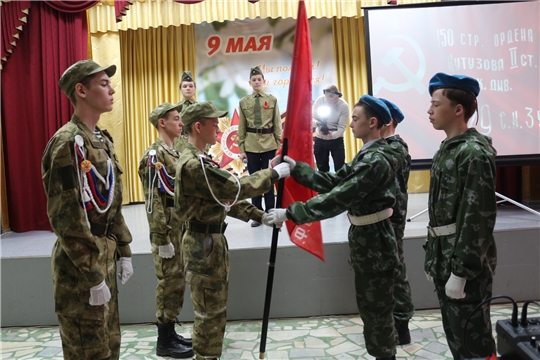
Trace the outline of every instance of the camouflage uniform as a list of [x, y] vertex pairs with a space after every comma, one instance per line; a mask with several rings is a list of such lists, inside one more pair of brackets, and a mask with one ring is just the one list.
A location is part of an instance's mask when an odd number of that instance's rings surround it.
[[[426, 251], [425, 270], [434, 279], [440, 304], [444, 328], [449, 346], [455, 359], [471, 356], [464, 350], [462, 339], [465, 322], [474, 307], [491, 296], [492, 282], [496, 265], [496, 247], [493, 235], [496, 218], [496, 199], [495, 195], [496, 173], [495, 161], [496, 151], [491, 144], [491, 139], [478, 133], [475, 128], [471, 128], [463, 134], [444, 141], [433, 159], [429, 195], [429, 226], [436, 227], [456, 223], [456, 234], [434, 237], [429, 233], [425, 247]], [[467, 330], [467, 348], [473, 357], [485, 357], [495, 352], [495, 343], [492, 336], [488, 304], [469, 323]], [[445, 295], [445, 285], [451, 273], [467, 279], [465, 289], [466, 297], [462, 299], [451, 299]]]
[[[177, 166], [175, 185], [175, 204], [178, 215], [185, 225], [182, 247], [186, 272], [186, 279], [190, 287], [195, 316], [193, 328], [193, 349], [199, 359], [219, 357], [222, 351], [224, 333], [226, 324], [226, 313], [228, 290], [229, 260], [227, 241], [223, 233], [225, 229], [224, 219], [228, 215], [245, 221], [252, 220], [261, 222], [264, 213], [246, 201], [240, 201], [233, 206], [228, 214], [222, 205], [218, 204], [211, 194], [210, 189], [220, 202], [233, 202], [238, 194], [238, 199], [243, 199], [268, 191], [279, 176], [271, 169], [263, 170], [253, 175], [238, 179], [241, 185], [239, 194], [237, 183], [231, 174], [219, 169], [218, 165], [204, 158], [205, 174], [203, 171], [200, 158], [201, 152], [189, 143], [180, 156]], [[205, 178], [206, 172], [209, 186]]]
[[[52, 257], [55, 309], [58, 314], [64, 359], [118, 359], [120, 347], [120, 331], [118, 309], [118, 293], [116, 279], [116, 261], [121, 257], [132, 257], [129, 243], [133, 240], [121, 214], [122, 194], [121, 170], [113, 147], [112, 140], [106, 131], [101, 131], [101, 140], [77, 117], [73, 115], [72, 120], [58, 130], [48, 143], [42, 159], [42, 176], [47, 199], [47, 212], [52, 227], [58, 238], [53, 248]], [[114, 177], [114, 199], [108, 211], [102, 214], [98, 213], [94, 208], [87, 211], [89, 227], [82, 201], [78, 173], [76, 158], [74, 144], [76, 135], [80, 135], [84, 140], [84, 148], [85, 156], [102, 176], [107, 175], [107, 159], [111, 158]], [[104, 280], [111, 293], [110, 301], [100, 306], [89, 305], [90, 289]], [[98, 182], [98, 188], [102, 194], [108, 194], [102, 183]]]
[[398, 254], [400, 261], [397, 268], [394, 289], [395, 306], [394, 309], [394, 318], [400, 321], [407, 321], [412, 318], [414, 311], [414, 306], [412, 302], [411, 289], [407, 278], [406, 267], [404, 260], [403, 243], [403, 239], [406, 221], [408, 197], [407, 186], [411, 165], [411, 158], [408, 151], [408, 145], [399, 135], [395, 134], [386, 138], [387, 143], [400, 154], [398, 168], [396, 171], [396, 202], [393, 208], [393, 213], [390, 218], [393, 227], [397, 242]]
[[[188, 140], [188, 136], [183, 132], [183, 134], [180, 136], [174, 139], [174, 143], [173, 146], [177, 151], [181, 153], [183, 151], [187, 144]], [[180, 114], [182, 110], [189, 105], [199, 103], [195, 100], [184, 100], [177, 103], [182, 105], [183, 106], [177, 110]], [[206, 146], [206, 151], [208, 150], [210, 146]]]
[[[183, 228], [174, 209], [174, 198], [165, 191], [160, 190], [159, 181], [155, 178], [156, 170], [150, 167], [148, 162], [150, 150], [156, 150], [156, 161], [161, 163], [165, 168], [167, 173], [173, 176], [176, 172], [176, 163], [180, 154], [174, 149], [169, 148], [162, 140], [158, 140], [148, 148], [139, 164], [139, 176], [142, 182], [144, 190], [147, 210], [147, 216], [150, 227], [150, 238], [152, 246], [152, 252], [158, 284], [156, 288], [156, 316], [159, 323], [164, 324], [174, 322], [182, 309], [186, 284], [185, 279], [184, 265], [181, 252], [181, 241], [183, 233]], [[174, 245], [175, 253], [172, 258], [162, 258], [159, 254], [159, 247], [170, 243]]]
[[[394, 168], [398, 154], [382, 139], [378, 139], [365, 145], [350, 163], [345, 164], [337, 173], [317, 172], [304, 162], [297, 162], [291, 174], [299, 183], [321, 193], [305, 203], [295, 202], [288, 207], [287, 216], [297, 224], [301, 224], [333, 217], [347, 210], [351, 215], [360, 216], [372, 214], [393, 207], [395, 200], [395, 183]], [[394, 232], [389, 218], [374, 224], [362, 226], [350, 225], [348, 236], [350, 251], [350, 263], [355, 273], [355, 287], [358, 310], [364, 323], [364, 336], [368, 353], [377, 357], [390, 357], [395, 354], [396, 338], [393, 316], [394, 301], [393, 294], [395, 269], [399, 264], [398, 252]]]
[[[280, 147], [282, 129], [281, 122], [281, 118], [278, 106], [277, 99], [273, 96], [262, 92], [258, 94], [254, 92], [253, 94], [246, 96], [240, 100], [240, 117], [238, 129], [238, 143], [240, 154], [245, 153], [248, 157], [248, 172], [251, 174], [259, 170], [268, 168], [269, 162], [275, 155], [276, 150]], [[271, 208], [274, 208], [274, 190], [272, 187], [270, 191], [264, 194], [266, 211]], [[262, 196], [255, 196], [252, 200], [253, 204], [262, 210]], [[255, 119], [256, 111], [255, 112], [256, 101], [259, 105], [260, 109], [260, 124], [257, 124]]]

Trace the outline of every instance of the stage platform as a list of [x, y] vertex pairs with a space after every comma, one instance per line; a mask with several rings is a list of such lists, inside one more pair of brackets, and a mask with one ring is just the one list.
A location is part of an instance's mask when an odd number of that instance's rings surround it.
[[[348, 264], [349, 250], [347, 240], [348, 222], [345, 213], [322, 222], [322, 227], [326, 261], [322, 261], [292, 244], [286, 231], [280, 232], [270, 316], [276, 318], [349, 314], [357, 313], [353, 288], [353, 273]], [[54, 233], [45, 231], [33, 231], [24, 233], [7, 233], [0, 237], [1, 281], [1, 326], [57, 325], [57, 319], [54, 310], [50, 258], [53, 245], [56, 240]], [[540, 299], [540, 217], [515, 206], [501, 204], [498, 208], [495, 236], [498, 249], [498, 263], [493, 295], [508, 295], [517, 301]], [[226, 233], [230, 249], [230, 275], [228, 320], [260, 319], [263, 312], [272, 229], [265, 226], [253, 228], [247, 223], [231, 218], [226, 218], [229, 224]], [[119, 284], [120, 317], [123, 324], [155, 321], [155, 292], [156, 280], [150, 249], [148, 226], [143, 204], [125, 205], [122, 212], [133, 235], [132, 243], [134, 276], [124, 285]], [[413, 300], [417, 309], [438, 308], [438, 302], [431, 283], [426, 281], [423, 271], [424, 252], [422, 245], [425, 240], [428, 217], [427, 212], [407, 223], [404, 242], [407, 271], [413, 294]], [[410, 194], [408, 216], [412, 216], [427, 208], [427, 194]], [[193, 321], [193, 313], [188, 289], [180, 321]]]

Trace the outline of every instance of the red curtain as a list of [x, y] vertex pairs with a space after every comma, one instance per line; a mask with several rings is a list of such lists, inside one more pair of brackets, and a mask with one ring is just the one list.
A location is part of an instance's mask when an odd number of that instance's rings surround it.
[[129, 9], [129, 5], [131, 5], [133, 1], [129, 0], [115, 0], [114, 2], [115, 12], [116, 22], [120, 22], [122, 21], [121, 17], [126, 15], [126, 14]]
[[17, 48], [3, 68], [1, 81], [2, 91], [1, 101], [6, 170], [10, 225], [13, 231], [19, 232], [50, 229], [49, 223], [46, 213], [46, 202], [41, 177], [41, 158], [48, 140], [60, 126], [68, 122], [73, 111], [68, 99], [61, 91], [58, 85], [58, 80], [67, 67], [76, 61], [87, 58], [88, 31], [86, 13], [82, 11], [72, 13], [60, 12], [43, 2], [33, 2], [31, 11], [25, 30], [21, 35]]
[[1, 55], [2, 63], [5, 63], [12, 53], [17, 44], [17, 34], [23, 31], [23, 27], [26, 23], [27, 15], [31, 6], [31, 1], [11, 1], [6, 3], [2, 3], [1, 16], [1, 30], [2, 34], [1, 39]]
[[86, 10], [97, 4], [100, 0], [77, 1], [71, 0], [44, 0], [44, 2], [54, 9], [60, 12], [71, 13], [78, 13]]

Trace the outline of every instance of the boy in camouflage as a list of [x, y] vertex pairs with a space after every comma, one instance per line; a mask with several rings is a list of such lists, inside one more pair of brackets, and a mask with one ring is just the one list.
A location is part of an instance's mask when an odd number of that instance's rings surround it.
[[220, 111], [209, 101], [188, 106], [182, 111], [181, 116], [190, 140], [178, 161], [175, 183], [175, 208], [185, 228], [182, 240], [182, 250], [186, 272], [186, 279], [190, 287], [195, 316], [193, 328], [193, 349], [197, 359], [216, 359], [221, 355], [226, 322], [229, 267], [228, 245], [224, 233], [227, 225], [224, 221], [227, 215], [246, 221], [250, 220], [257, 221], [269, 226], [268, 215], [246, 201], [236, 201], [268, 192], [278, 179], [289, 176], [290, 168], [288, 164], [280, 165], [272, 169], [265, 169], [239, 179], [226, 171], [219, 169], [218, 165], [204, 155], [204, 150], [207, 144], [215, 144], [219, 132], [219, 117], [225, 116], [228, 112]]
[[42, 177], [47, 199], [47, 212], [52, 227], [58, 238], [52, 250], [52, 265], [55, 308], [58, 318], [64, 359], [72, 360], [89, 359], [118, 359], [121, 339], [118, 309], [118, 293], [116, 279], [116, 262], [120, 260], [120, 279], [124, 284], [133, 273], [130, 245], [132, 238], [121, 213], [122, 203], [122, 174], [109, 133], [96, 127], [101, 114], [112, 110], [114, 90], [111, 85], [109, 77], [115, 75], [116, 65], [103, 67], [91, 60], [82, 60], [67, 68], [59, 81], [60, 88], [69, 98], [74, 107], [74, 113], [70, 121], [59, 129], [49, 142], [42, 157]]
[[404, 120], [404, 116], [399, 107], [386, 99], [380, 98], [389, 108], [392, 118], [391, 122], [387, 125], [381, 128], [381, 135], [391, 147], [395, 148], [400, 157], [398, 159], [398, 168], [396, 171], [396, 202], [393, 207], [393, 213], [389, 220], [391, 220], [396, 238], [400, 263], [396, 269], [396, 275], [394, 287], [394, 293], [395, 305], [393, 314], [398, 337], [398, 345], [410, 344], [411, 338], [408, 323], [412, 317], [414, 312], [414, 306], [412, 302], [411, 289], [407, 278], [406, 267], [404, 260], [403, 243], [403, 239], [406, 221], [408, 197], [407, 187], [411, 165], [411, 158], [408, 151], [408, 146], [404, 140], [395, 132], [396, 127]]
[[173, 141], [180, 136], [183, 126], [178, 110], [183, 106], [179, 104], [173, 105], [166, 102], [156, 107], [149, 116], [149, 121], [158, 131], [158, 139], [150, 146], [141, 159], [139, 166], [139, 176], [143, 184], [147, 214], [150, 230], [150, 239], [152, 246], [152, 252], [158, 284], [156, 288], [156, 312], [158, 331], [158, 336], [156, 352], [157, 356], [170, 356], [174, 358], [192, 358], [191, 340], [183, 337], [175, 332], [175, 321], [182, 309], [186, 284], [185, 279], [184, 265], [181, 252], [181, 240], [183, 232], [183, 227], [174, 210], [174, 176], [176, 172], [176, 163], [179, 158], [179, 152], [173, 148]]
[[[395, 272], [399, 262], [397, 246], [395, 236], [390, 218], [395, 200], [395, 165], [399, 160], [401, 155], [384, 140], [380, 136], [380, 129], [391, 121], [391, 116], [388, 108], [382, 101], [369, 95], [364, 95], [354, 107], [350, 126], [355, 138], [363, 139], [364, 145], [351, 162], [346, 164], [335, 173], [316, 171], [304, 162], [297, 162], [285, 155], [284, 161], [290, 163], [293, 178], [303, 185], [317, 191], [319, 195], [304, 203], [296, 201], [286, 209], [269, 210], [270, 223], [291, 220], [298, 224], [306, 223], [333, 217], [347, 210], [351, 226], [349, 230], [350, 262], [355, 274], [355, 283], [356, 297], [359, 313], [364, 323], [364, 337], [368, 353], [380, 360], [395, 359], [396, 333], [393, 316], [394, 300], [393, 293]], [[280, 162], [278, 156], [273, 163]]]
[[465, 322], [472, 311], [477, 305], [491, 296], [496, 263], [496, 247], [493, 234], [496, 218], [496, 198], [495, 194], [496, 176], [495, 158], [496, 150], [492, 147], [490, 138], [480, 134], [475, 128], [468, 128], [467, 122], [477, 110], [477, 97], [480, 90], [479, 82], [467, 76], [438, 73], [430, 79], [429, 90], [432, 97], [428, 112], [430, 121], [435, 129], [444, 131], [447, 137], [433, 158], [428, 203], [429, 218], [428, 235], [426, 245], [425, 271], [429, 281], [434, 281], [441, 308], [443, 325], [450, 349], [455, 359], [488, 356], [496, 352], [491, 325], [489, 304], [485, 305], [468, 324], [467, 337], [463, 339]]

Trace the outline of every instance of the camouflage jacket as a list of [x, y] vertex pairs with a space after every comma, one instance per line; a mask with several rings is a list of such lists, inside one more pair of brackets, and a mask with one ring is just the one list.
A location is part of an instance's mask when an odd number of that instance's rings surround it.
[[178, 162], [175, 183], [175, 207], [181, 221], [190, 221], [208, 224], [222, 224], [227, 215], [237, 218], [244, 221], [253, 220], [260, 222], [264, 212], [258, 209], [247, 201], [239, 201], [227, 213], [224, 207], [215, 200], [211, 193], [222, 203], [232, 203], [238, 195], [238, 200], [241, 200], [262, 194], [268, 191], [277, 177], [274, 170], [270, 169], [261, 170], [252, 175], [239, 178], [240, 189], [238, 193], [238, 184], [233, 175], [226, 171], [219, 169], [218, 165], [205, 157], [196, 147], [188, 143], [185, 149], [181, 154]]
[[398, 167], [396, 171], [396, 202], [393, 208], [393, 213], [390, 219], [393, 225], [396, 239], [402, 239], [404, 235], [408, 201], [408, 182], [411, 166], [411, 157], [408, 151], [408, 147], [406, 143], [398, 134], [395, 134], [385, 139], [390, 146], [395, 149], [400, 156], [398, 159]]
[[[255, 93], [248, 95], [241, 99], [239, 104], [240, 110], [239, 114], [240, 118], [238, 128], [238, 135], [237, 139], [240, 153], [250, 152], [257, 153], [265, 152], [275, 150], [280, 146], [282, 130], [281, 118], [277, 100], [274, 96], [260, 92], [261, 97], [255, 97]], [[261, 112], [261, 120], [262, 124], [260, 128], [265, 129], [273, 129], [273, 132], [268, 134], [262, 134], [247, 132], [247, 128], [259, 128], [254, 123], [255, 111], [255, 101], [259, 101]]]
[[452, 271], [456, 276], [468, 278], [488, 278], [494, 275], [496, 264], [496, 247], [493, 235], [496, 218], [496, 198], [495, 194], [496, 176], [495, 158], [496, 151], [491, 144], [491, 139], [478, 133], [476, 129], [472, 128], [463, 134], [443, 142], [434, 157], [431, 173], [428, 208], [429, 212], [429, 226], [436, 227], [456, 223], [456, 233], [452, 235], [434, 237], [428, 234], [426, 248], [425, 271], [436, 279], [446, 280]]
[[[150, 236], [153, 247], [158, 246], [167, 245], [170, 241], [169, 234], [172, 230], [176, 232], [180, 231], [180, 223], [174, 209], [174, 196], [170, 195], [164, 190], [160, 188], [160, 182], [157, 173], [157, 169], [149, 164], [149, 150], [156, 150], [155, 161], [163, 165], [168, 175], [172, 177], [176, 176], [176, 163], [179, 157], [179, 153], [174, 149], [169, 148], [162, 140], [159, 139], [147, 149], [140, 162], [138, 173], [143, 185], [145, 197], [146, 211], [150, 229]], [[174, 179], [169, 179], [174, 185]], [[175, 192], [173, 187], [172, 192]]]
[[[55, 290], [56, 312], [68, 313], [72, 316], [91, 316], [86, 310], [93, 308], [88, 305], [89, 288], [98, 284], [109, 276], [114, 276], [116, 269], [115, 261], [120, 257], [131, 257], [130, 245], [132, 237], [122, 215], [122, 171], [119, 165], [110, 136], [105, 130], [101, 132], [103, 136], [101, 141], [78, 117], [73, 116], [70, 122], [60, 128], [50, 140], [44, 152], [42, 160], [42, 177], [47, 200], [47, 212], [52, 227], [58, 238], [52, 253], [53, 277], [57, 286]], [[101, 176], [106, 177], [107, 171], [107, 159], [111, 159], [114, 178], [114, 187], [111, 193], [114, 197], [109, 210], [101, 214], [94, 208], [85, 211], [81, 196], [81, 190], [78, 174], [85, 171], [78, 169], [74, 144], [76, 135], [80, 135], [84, 141], [84, 154]], [[90, 223], [103, 225], [114, 222], [107, 237], [93, 235], [87, 221], [87, 216]], [[101, 194], [107, 194], [107, 190], [100, 181], [96, 181]], [[73, 300], [60, 305], [64, 295]]]
[[[296, 202], [290, 205], [287, 211], [288, 218], [299, 224], [330, 218], [346, 211], [355, 216], [369, 215], [392, 207], [395, 202], [395, 178], [394, 173], [399, 154], [382, 139], [378, 139], [360, 151], [350, 163], [346, 164], [336, 173], [318, 172], [305, 163], [299, 161], [292, 172], [294, 179], [304, 186], [311, 188], [321, 194], [304, 203]], [[395, 237], [390, 218], [374, 224], [363, 226], [350, 226], [348, 238], [350, 247], [350, 263], [355, 271], [364, 272], [380, 272], [395, 268], [399, 262]]]

